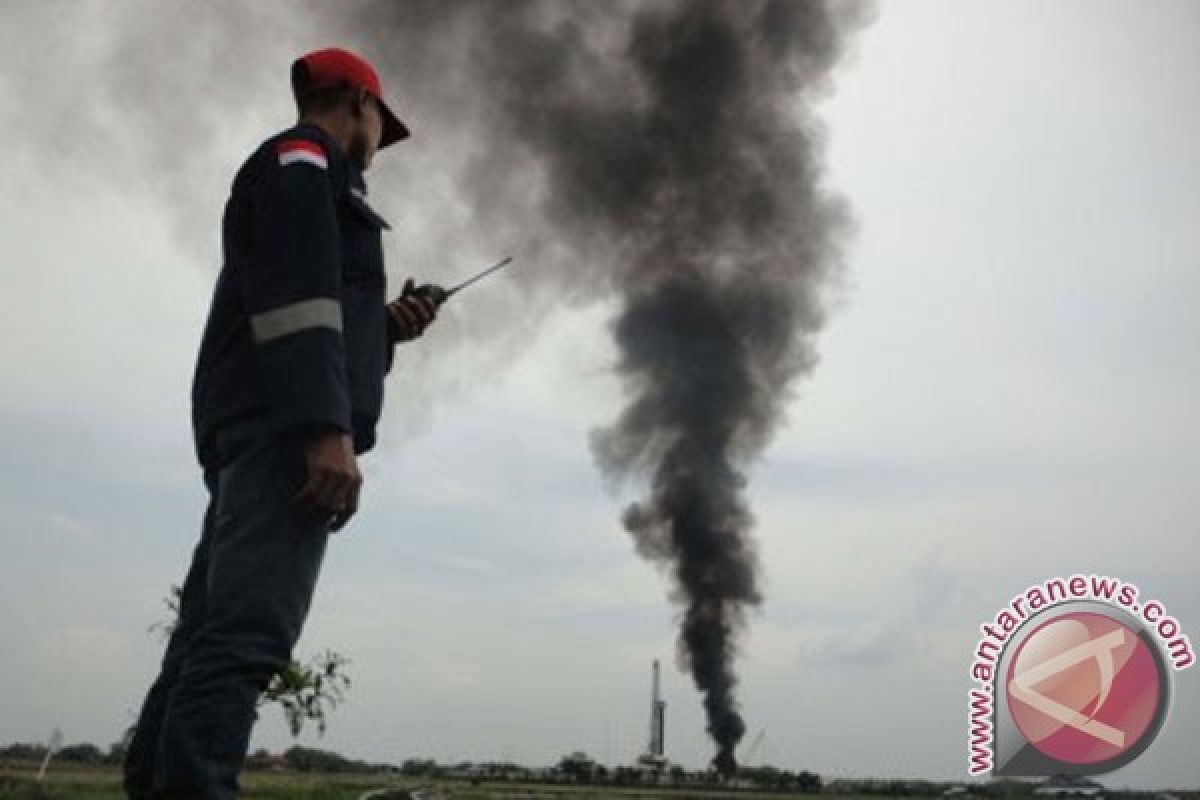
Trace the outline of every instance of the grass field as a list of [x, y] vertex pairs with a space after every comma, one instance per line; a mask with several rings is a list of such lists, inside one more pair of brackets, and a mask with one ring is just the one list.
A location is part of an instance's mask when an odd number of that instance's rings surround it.
[[[34, 780], [35, 772], [9, 769], [0, 772], [0, 800], [124, 800], [119, 770], [112, 768], [87, 770], [66, 768], [51, 771], [40, 786]], [[365, 775], [325, 775], [315, 776], [287, 773], [247, 773], [242, 776], [243, 797], [270, 800], [354, 800], [367, 790], [387, 786], [403, 786], [402, 782]]]
[[[393, 776], [377, 776], [357, 774], [325, 774], [246, 772], [242, 778], [242, 797], [266, 800], [354, 800], [367, 791], [378, 788], [432, 788], [427, 796], [441, 800], [599, 800], [606, 797], [624, 800], [717, 800], [749, 797], [748, 793], [681, 789], [577, 787], [498, 782], [474, 784], [458, 781], [423, 783]], [[40, 785], [34, 780], [36, 769], [11, 767], [0, 768], [0, 800], [124, 800], [118, 770], [114, 768], [90, 769], [63, 767], [53, 768]], [[769, 794], [771, 800], [812, 800], [817, 795]]]

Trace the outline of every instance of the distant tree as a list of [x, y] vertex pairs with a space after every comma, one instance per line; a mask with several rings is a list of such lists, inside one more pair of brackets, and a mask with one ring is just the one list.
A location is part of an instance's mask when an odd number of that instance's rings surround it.
[[795, 776], [794, 787], [797, 791], [816, 793], [821, 791], [822, 785], [822, 780], [818, 774], [810, 772], [806, 770], [802, 770]]
[[618, 766], [613, 773], [612, 780], [613, 783], [624, 786], [637, 784], [641, 782], [641, 771], [635, 767], [625, 766]]
[[59, 760], [83, 764], [94, 765], [104, 763], [105, 755], [96, 745], [89, 743], [80, 743], [62, 747], [58, 752], [56, 756]]
[[36, 761], [40, 762], [45, 756], [47, 749], [44, 745], [40, 744], [18, 743], [14, 743], [0, 749], [0, 757], [22, 761]]
[[297, 771], [314, 772], [333, 772], [344, 771], [348, 763], [346, 759], [338, 754], [333, 752], [299, 746], [292, 746], [284, 754], [289, 766]]
[[557, 766], [558, 772], [576, 782], [584, 783], [592, 781], [596, 763], [583, 752], [576, 752], [563, 757]]
[[355, 772], [360, 773], [381, 771], [382, 767], [378, 765], [372, 765], [360, 760], [349, 760], [335, 752], [327, 751], [299, 746], [294, 746], [284, 753], [284, 757], [291, 768], [298, 771], [313, 772]]
[[399, 769], [401, 773], [406, 776], [418, 776], [435, 777], [439, 772], [439, 768], [435, 760], [429, 759], [419, 759], [411, 758], [404, 761]]

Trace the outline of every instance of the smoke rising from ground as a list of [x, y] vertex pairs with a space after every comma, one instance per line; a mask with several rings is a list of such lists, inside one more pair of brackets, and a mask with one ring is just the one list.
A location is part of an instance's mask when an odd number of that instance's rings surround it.
[[839, 242], [847, 221], [838, 203], [822, 191], [819, 131], [805, 107], [838, 59], [845, 22], [819, 1], [725, 2], [627, 4], [620, 15], [596, 3], [489, 3], [453, 6], [455, 15], [472, 14], [477, 26], [472, 48], [497, 146], [469, 172], [482, 209], [506, 169], [522, 163], [539, 179], [542, 216], [573, 253], [539, 281], [614, 292], [621, 302], [612, 326], [627, 404], [614, 423], [594, 434], [593, 449], [602, 471], [616, 477], [649, 476], [650, 494], [627, 510], [623, 521], [642, 555], [665, 566], [673, 578], [673, 600], [683, 608], [679, 656], [702, 693], [716, 752], [713, 765], [727, 774], [736, 768], [734, 750], [746, 730], [736, 701], [734, 660], [747, 609], [762, 601], [742, 468], [765, 447], [782, 418], [793, 382], [815, 364], [812, 338], [822, 325], [820, 292], [839, 264]]

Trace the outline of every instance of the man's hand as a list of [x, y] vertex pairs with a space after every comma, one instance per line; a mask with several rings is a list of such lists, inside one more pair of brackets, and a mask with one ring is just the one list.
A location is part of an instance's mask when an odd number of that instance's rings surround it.
[[438, 309], [446, 294], [440, 287], [429, 285], [415, 287], [411, 278], [405, 282], [401, 295], [386, 305], [391, 320], [390, 327], [394, 341], [409, 341], [420, 336], [436, 316]]
[[293, 500], [305, 506], [318, 516], [327, 519], [331, 531], [340, 531], [357, 510], [363, 478], [358, 468], [351, 436], [339, 431], [327, 431], [316, 434], [306, 445], [307, 481]]

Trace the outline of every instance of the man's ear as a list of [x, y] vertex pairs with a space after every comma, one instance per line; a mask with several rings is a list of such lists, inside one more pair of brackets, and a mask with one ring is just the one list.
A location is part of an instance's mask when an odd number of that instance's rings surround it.
[[369, 101], [370, 94], [364, 89], [359, 88], [356, 91], [351, 103], [351, 111], [354, 118], [358, 119], [362, 118], [365, 106]]

